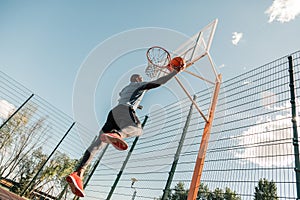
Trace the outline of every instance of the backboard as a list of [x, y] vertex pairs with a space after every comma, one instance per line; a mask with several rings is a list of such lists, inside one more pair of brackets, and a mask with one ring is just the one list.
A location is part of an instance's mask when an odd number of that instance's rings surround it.
[[[184, 43], [179, 46], [176, 50], [172, 51], [168, 49], [172, 57], [180, 56], [180, 57], [184, 58], [186, 62], [187, 68], [191, 66], [201, 59], [207, 56], [209, 60], [210, 69], [214, 73], [214, 78], [218, 78], [218, 76], [212, 59], [209, 52], [214, 36], [218, 21], [218, 19], [216, 19], [203, 28], [197, 33], [191, 37]], [[167, 70], [162, 68], [158, 69], [154, 68], [148, 65], [145, 71], [147, 75], [151, 78], [158, 78], [170, 72]], [[210, 80], [197, 73], [186, 70], [183, 71], [186, 72], [194, 76], [213, 84], [215, 80]]]
[[215, 20], [206, 26], [197, 33], [194, 35], [187, 41], [183, 44], [172, 53], [172, 57], [176, 56], [180, 56], [186, 60], [187, 64], [187, 66], [189, 66], [193, 64], [203, 57], [206, 56], [210, 49], [216, 28], [218, 20], [216, 18]]

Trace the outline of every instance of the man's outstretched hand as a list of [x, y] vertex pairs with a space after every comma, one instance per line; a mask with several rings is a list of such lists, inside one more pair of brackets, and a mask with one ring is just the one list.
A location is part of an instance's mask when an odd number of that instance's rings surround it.
[[185, 64], [183, 65], [177, 66], [173, 66], [173, 69], [177, 71], [178, 72], [183, 71], [184, 70], [186, 65]]

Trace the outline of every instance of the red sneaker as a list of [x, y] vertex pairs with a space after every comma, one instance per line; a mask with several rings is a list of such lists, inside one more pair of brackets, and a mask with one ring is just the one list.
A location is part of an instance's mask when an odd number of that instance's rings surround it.
[[124, 151], [125, 150], [128, 148], [128, 144], [123, 140], [119, 134], [115, 133], [104, 133], [102, 134], [101, 134], [100, 138], [102, 142], [111, 144], [118, 150]]
[[78, 176], [77, 172], [74, 172], [72, 173], [66, 177], [66, 181], [67, 181], [71, 188], [72, 193], [79, 197], [84, 197], [85, 195], [83, 190], [83, 186], [82, 179]]

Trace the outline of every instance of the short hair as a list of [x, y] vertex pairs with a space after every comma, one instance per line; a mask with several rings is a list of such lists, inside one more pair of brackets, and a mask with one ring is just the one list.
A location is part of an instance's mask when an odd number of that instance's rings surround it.
[[133, 74], [130, 79], [131, 82], [136, 82], [136, 79], [141, 76], [138, 74]]

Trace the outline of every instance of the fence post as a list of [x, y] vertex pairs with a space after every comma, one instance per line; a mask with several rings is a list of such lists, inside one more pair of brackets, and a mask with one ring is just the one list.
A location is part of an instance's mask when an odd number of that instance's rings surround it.
[[297, 127], [297, 123], [296, 119], [297, 117], [295, 101], [295, 90], [294, 86], [293, 67], [293, 63], [292, 56], [290, 56], [288, 57], [289, 65], [289, 71], [290, 85], [289, 83], [290, 90], [291, 100], [290, 100], [292, 112], [292, 121], [291, 119], [293, 126], [293, 140], [294, 150], [295, 166], [294, 171], [295, 169], [296, 177], [296, 181], [297, 195], [297, 199], [300, 199], [300, 171], [299, 152], [298, 134]]
[[7, 124], [10, 119], [24, 107], [27, 103], [34, 95], [33, 93], [18, 109], [7, 118], [9, 119], [7, 119], [1, 124], [0, 129], [1, 130], [4, 125]]
[[[172, 164], [171, 169], [169, 173], [168, 180], [167, 180], [163, 195], [161, 199], [163, 200], [167, 200], [170, 193], [170, 187], [173, 180], [174, 175], [178, 162], [181, 152], [185, 138], [187, 133], [191, 118], [193, 109], [193, 102], [190, 107], [189, 113], [188, 113], [187, 117], [183, 130], [176, 153]], [[194, 101], [196, 100], [196, 96], [195, 94], [193, 99]]]
[[43, 164], [38, 171], [31, 181], [23, 191], [22, 191], [21, 195], [22, 197], [25, 193], [35, 180], [46, 164], [50, 159], [60, 145], [71, 130], [75, 124], [75, 122], [72, 123], [72, 124], [65, 134], [57, 145], [51, 153]]
[[[106, 199], [106, 200], [110, 200], [111, 197], [115, 189], [122, 174], [132, 153], [139, 138], [140, 137], [136, 137], [130, 149], [124, 162], [123, 163], [123, 164], [121, 168], [113, 185], [111, 188], [111, 189]], [[145, 116], [145, 118], [142, 124], [142, 128], [144, 127], [148, 118], [148, 116]]]

